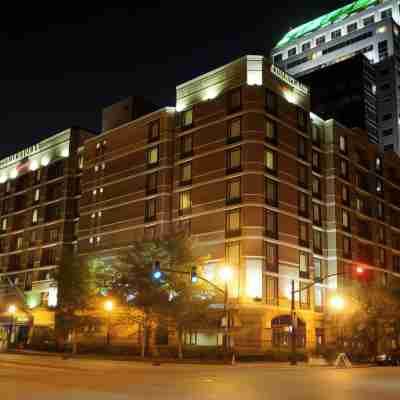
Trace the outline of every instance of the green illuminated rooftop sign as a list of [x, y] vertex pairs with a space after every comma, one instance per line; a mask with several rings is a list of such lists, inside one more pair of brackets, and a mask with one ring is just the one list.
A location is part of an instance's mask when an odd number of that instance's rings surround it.
[[325, 27], [333, 23], [336, 23], [352, 15], [352, 14], [360, 12], [371, 6], [378, 4], [382, 1], [380, 0], [359, 0], [331, 12], [311, 21], [304, 24], [288, 32], [278, 43], [275, 48], [278, 48], [286, 45], [293, 41], [294, 41], [309, 33], [316, 31]]

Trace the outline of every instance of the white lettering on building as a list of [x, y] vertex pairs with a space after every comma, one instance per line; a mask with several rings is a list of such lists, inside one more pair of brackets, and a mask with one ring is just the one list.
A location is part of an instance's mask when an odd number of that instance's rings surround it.
[[271, 66], [271, 73], [300, 92], [308, 96], [309, 94], [309, 88], [298, 81], [297, 80], [286, 73], [273, 64]]
[[9, 156], [1, 160], [0, 161], [0, 168], [6, 167], [6, 166], [10, 164], [18, 161], [22, 159], [40, 151], [40, 144], [36, 144], [23, 150], [19, 152]]

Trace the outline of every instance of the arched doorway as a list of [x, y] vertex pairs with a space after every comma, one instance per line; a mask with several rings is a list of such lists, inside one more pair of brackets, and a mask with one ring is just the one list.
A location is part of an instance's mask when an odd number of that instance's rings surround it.
[[[292, 319], [290, 315], [282, 315], [275, 317], [271, 322], [272, 334], [272, 343], [273, 347], [280, 348], [286, 348], [290, 346], [291, 340], [291, 335]], [[306, 323], [299, 318], [297, 318], [296, 338], [297, 348], [306, 348]]]

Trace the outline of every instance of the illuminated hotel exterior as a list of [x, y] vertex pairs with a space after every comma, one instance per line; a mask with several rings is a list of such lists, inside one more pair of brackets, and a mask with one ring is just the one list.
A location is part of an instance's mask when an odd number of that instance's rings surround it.
[[54, 328], [54, 313], [49, 310], [57, 305], [57, 287], [54, 277], [55, 271], [67, 255], [77, 251], [77, 225], [79, 217], [80, 179], [83, 158], [79, 156], [83, 143], [91, 134], [76, 127], [55, 135], [0, 161], [0, 303], [0, 329], [9, 329], [11, 323], [7, 307], [11, 304], [15, 305], [18, 311], [16, 317], [18, 340], [25, 341], [28, 334], [35, 334], [28, 328], [33, 326]]
[[[289, 341], [291, 281], [302, 290], [312, 283], [317, 283], [296, 297], [298, 346], [314, 352], [332, 339], [327, 328], [329, 311], [326, 306], [331, 289], [347, 285], [352, 280], [355, 266], [361, 263], [367, 268], [363, 279], [388, 281], [387, 271], [400, 274], [400, 193], [399, 157], [393, 152], [379, 153], [379, 147], [368, 142], [367, 133], [349, 129], [332, 120], [324, 121], [309, 111], [309, 89], [261, 56], [247, 56], [178, 86], [176, 107], [167, 107], [123, 123], [111, 124], [98, 136], [85, 136], [84, 144], [70, 145], [69, 155], [64, 162], [70, 177], [78, 181], [80, 173], [79, 151], [84, 160], [79, 194], [72, 192], [66, 196], [74, 205], [79, 198], [79, 224], [77, 240], [80, 257], [97, 256], [110, 263], [120, 251], [128, 248], [132, 241], [165, 237], [173, 232], [185, 230], [193, 236], [201, 253], [211, 258], [205, 269], [205, 276], [219, 286], [219, 269], [227, 263], [233, 270], [233, 278], [229, 285], [229, 306], [234, 315], [232, 333], [236, 350], [241, 354], [262, 353], [271, 349], [288, 349]], [[210, 328], [191, 332], [185, 344], [208, 345], [221, 344], [219, 332]], [[60, 244], [73, 248], [75, 243], [73, 224], [78, 221], [78, 215], [71, 212], [64, 217], [66, 230]], [[18, 193], [7, 194], [7, 182], [17, 183], [14, 170], [22, 161], [16, 160], [7, 170], [7, 181], [0, 187], [3, 202]], [[40, 264], [39, 254], [46, 254], [47, 242], [41, 242], [31, 273], [44, 275], [38, 267], [53, 269], [57, 262]], [[2, 236], [14, 244], [18, 233], [7, 221], [7, 232]], [[43, 236], [52, 225], [52, 221], [38, 220]], [[32, 231], [30, 217], [35, 207], [30, 205], [24, 235]], [[54, 181], [47, 176], [53, 163], [43, 168], [46, 188]], [[321, 284], [322, 277], [343, 272], [340, 277]], [[7, 249], [3, 255], [6, 260], [19, 251]], [[34, 196], [35, 183], [28, 183], [30, 196]], [[63, 160], [61, 144], [54, 153]], [[21, 256], [20, 270], [29, 267]], [[43, 211], [52, 205], [50, 204], [41, 204]], [[34, 171], [26, 175], [32, 180], [35, 175]], [[112, 120], [113, 109], [107, 112]]]
[[[370, 141], [381, 145], [382, 150], [393, 150], [400, 153], [400, 102], [399, 76], [400, 44], [399, 39], [400, 3], [396, 0], [358, 0], [304, 24], [291, 30], [280, 40], [271, 53], [273, 62], [290, 74], [299, 79], [318, 73], [315, 79], [323, 74], [322, 70], [358, 54], [363, 54], [369, 61], [375, 70], [376, 76], [371, 83], [370, 75], [366, 72], [361, 75], [357, 74], [352, 75], [351, 79], [364, 81], [365, 86], [372, 95], [367, 95], [370, 100], [366, 103], [365, 112], [365, 124], [368, 131]], [[342, 83], [338, 76], [338, 86]], [[333, 79], [328, 74], [326, 79]]]

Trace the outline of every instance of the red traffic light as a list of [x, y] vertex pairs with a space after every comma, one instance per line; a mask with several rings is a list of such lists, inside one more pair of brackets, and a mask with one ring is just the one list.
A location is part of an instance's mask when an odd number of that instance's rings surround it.
[[364, 268], [361, 266], [357, 266], [356, 270], [357, 274], [361, 275], [362, 274], [364, 273]]

